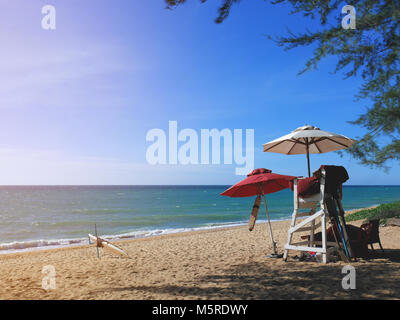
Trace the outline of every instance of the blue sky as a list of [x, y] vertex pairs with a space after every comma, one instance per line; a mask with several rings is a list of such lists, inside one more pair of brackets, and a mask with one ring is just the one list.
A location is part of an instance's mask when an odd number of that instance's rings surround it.
[[[251, 129], [255, 130], [255, 167], [265, 167], [279, 173], [306, 175], [306, 156], [288, 156], [262, 152], [262, 144], [285, 134], [304, 124], [316, 125], [325, 130], [356, 138], [364, 133], [363, 129], [347, 123], [366, 111], [367, 101], [355, 102], [354, 97], [361, 82], [356, 78], [344, 80], [341, 74], [332, 74], [336, 59], [330, 58], [322, 62], [318, 70], [296, 76], [312, 52], [312, 48], [301, 48], [286, 52], [266, 38], [266, 34], [286, 34], [287, 30], [300, 31], [317, 27], [317, 23], [298, 15], [288, 15], [289, 8], [281, 5], [272, 6], [261, 0], [246, 1], [234, 7], [229, 18], [221, 26], [214, 23], [219, 1], [202, 4], [194, 0], [172, 11], [166, 9], [163, 1], [87, 0], [8, 1], [0, 0], [0, 37], [2, 45], [0, 64], [0, 152], [1, 184], [233, 184], [242, 178], [235, 175], [235, 165], [149, 165], [146, 161], [146, 150], [151, 143], [146, 142], [146, 133], [155, 127], [168, 131], [168, 121], [177, 120], [179, 129]], [[362, 166], [346, 155], [342, 158], [335, 153], [311, 156], [312, 170], [322, 164], [344, 165], [349, 170], [350, 184], [398, 184], [400, 176], [399, 166], [394, 162], [388, 174]], [[49, 31], [41, 29], [42, 7], [47, 4], [54, 5], [57, 11], [57, 30]]]

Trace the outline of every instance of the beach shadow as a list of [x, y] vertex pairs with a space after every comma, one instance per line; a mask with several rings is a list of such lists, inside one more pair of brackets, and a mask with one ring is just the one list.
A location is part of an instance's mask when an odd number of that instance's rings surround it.
[[396, 263], [400, 263], [400, 249], [384, 249], [384, 253], [383, 251], [379, 249], [374, 249], [376, 250], [369, 250], [369, 260], [384, 259], [386, 259], [392, 262]]
[[[235, 265], [231, 267], [190, 281], [173, 284], [165, 284], [146, 286], [138, 286], [115, 288], [109, 290], [124, 292], [137, 291], [156, 296], [165, 296], [169, 299], [239, 299], [243, 300], [250, 299], [262, 300], [267, 299], [387, 299], [400, 298], [400, 288], [398, 280], [400, 276], [400, 269], [398, 264], [385, 260], [376, 261], [370, 260], [353, 264], [356, 270], [356, 290], [344, 290], [342, 286], [342, 279], [347, 275], [342, 273], [343, 264], [334, 264], [322, 265], [311, 262], [290, 262], [273, 265], [261, 262]], [[400, 255], [399, 250], [388, 250], [387, 254], [397, 261]], [[381, 258], [377, 252], [377, 259]]]

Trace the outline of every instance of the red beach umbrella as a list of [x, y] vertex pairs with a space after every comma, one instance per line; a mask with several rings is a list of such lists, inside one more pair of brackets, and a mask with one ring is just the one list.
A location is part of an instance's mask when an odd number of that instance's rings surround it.
[[246, 197], [260, 195], [263, 197], [267, 216], [270, 237], [273, 249], [273, 254], [268, 257], [277, 258], [281, 256], [277, 254], [276, 244], [273, 238], [272, 229], [269, 216], [265, 195], [289, 188], [289, 182], [296, 178], [295, 176], [291, 176], [276, 174], [269, 170], [262, 168], [253, 170], [247, 177], [247, 178], [236, 184], [222, 193], [221, 195], [232, 197]]
[[254, 169], [250, 174], [248, 174], [247, 178], [236, 184], [220, 194], [224, 196], [235, 197], [247, 197], [265, 194], [273, 193], [290, 187], [288, 183], [297, 177], [284, 175], [274, 173], [270, 170], [264, 169]]

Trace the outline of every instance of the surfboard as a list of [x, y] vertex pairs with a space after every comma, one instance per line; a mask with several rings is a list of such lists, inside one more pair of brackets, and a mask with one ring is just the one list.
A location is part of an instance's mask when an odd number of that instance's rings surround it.
[[253, 208], [251, 213], [249, 222], [248, 227], [249, 227], [249, 231], [251, 231], [254, 229], [258, 214], [259, 209], [261, 202], [261, 197], [262, 196], [258, 195], [253, 206]]
[[128, 257], [128, 255], [125, 251], [108, 241], [99, 237], [97, 237], [91, 234], [88, 234], [89, 238], [92, 242], [98, 246], [113, 252], [115, 254]]

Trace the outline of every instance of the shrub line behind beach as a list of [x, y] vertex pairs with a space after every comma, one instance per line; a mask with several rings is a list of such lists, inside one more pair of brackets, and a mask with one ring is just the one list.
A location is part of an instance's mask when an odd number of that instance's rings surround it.
[[366, 209], [361, 210], [350, 214], [346, 215], [346, 222], [354, 221], [359, 220], [363, 220], [370, 221], [376, 219], [380, 219], [382, 224], [384, 224], [388, 218], [396, 218], [394, 217], [400, 218], [400, 201], [390, 203], [382, 204], [374, 208]]

